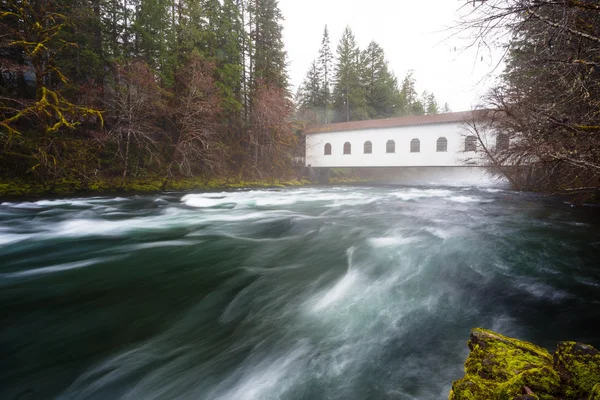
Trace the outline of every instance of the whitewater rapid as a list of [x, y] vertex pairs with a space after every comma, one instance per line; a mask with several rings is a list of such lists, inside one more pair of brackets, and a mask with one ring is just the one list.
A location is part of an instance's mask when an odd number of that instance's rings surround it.
[[480, 326], [549, 346], [561, 340], [576, 340], [600, 346], [600, 335], [593, 322], [600, 318], [600, 222], [595, 208], [573, 208], [559, 200], [494, 188], [458, 187], [349, 186], [339, 187], [194, 193], [166, 193], [152, 196], [98, 197], [0, 203], [0, 318], [0, 399], [366, 399], [445, 399], [452, 381], [462, 377], [469, 329]]

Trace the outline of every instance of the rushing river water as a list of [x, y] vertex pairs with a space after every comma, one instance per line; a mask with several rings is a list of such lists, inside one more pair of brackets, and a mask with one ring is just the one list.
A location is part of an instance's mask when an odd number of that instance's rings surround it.
[[445, 399], [452, 381], [462, 377], [470, 328], [481, 326], [538, 343], [552, 350], [558, 340], [577, 340], [600, 346], [600, 221], [593, 207], [572, 208], [562, 202], [498, 189], [397, 187], [340, 187], [145, 196], [122, 198], [101, 197], [0, 204], [0, 398], [9, 400], [62, 399]]

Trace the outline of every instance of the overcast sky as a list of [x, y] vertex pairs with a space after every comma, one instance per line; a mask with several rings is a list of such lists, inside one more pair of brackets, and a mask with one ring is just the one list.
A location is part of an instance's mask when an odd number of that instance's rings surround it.
[[361, 50], [373, 39], [384, 48], [390, 66], [400, 81], [409, 69], [414, 70], [419, 93], [424, 90], [434, 93], [440, 105], [447, 101], [453, 111], [467, 110], [478, 104], [478, 98], [491, 83], [491, 79], [481, 79], [488, 73], [493, 70], [497, 62], [489, 53], [478, 54], [475, 49], [463, 51], [469, 42], [465, 38], [451, 37], [455, 30], [449, 29], [456, 24], [459, 9], [465, 0], [280, 0], [280, 7], [284, 16], [284, 38], [288, 54], [290, 79], [295, 90], [303, 80], [311, 62], [318, 56], [324, 26], [328, 25], [331, 38], [331, 46], [334, 53], [345, 26], [351, 26]]

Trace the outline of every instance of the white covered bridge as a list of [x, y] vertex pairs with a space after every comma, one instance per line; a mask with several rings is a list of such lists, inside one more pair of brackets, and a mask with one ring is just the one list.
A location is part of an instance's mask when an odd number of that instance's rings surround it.
[[486, 180], [486, 172], [480, 152], [477, 137], [470, 135], [465, 128], [465, 123], [473, 119], [473, 112], [469, 111], [426, 116], [415, 116], [331, 124], [319, 126], [309, 130], [306, 135], [306, 166], [328, 174], [328, 168], [398, 167], [398, 175], [401, 180], [410, 181], [416, 177], [431, 182], [432, 176], [441, 177], [449, 183], [456, 180], [457, 174], [470, 181]]

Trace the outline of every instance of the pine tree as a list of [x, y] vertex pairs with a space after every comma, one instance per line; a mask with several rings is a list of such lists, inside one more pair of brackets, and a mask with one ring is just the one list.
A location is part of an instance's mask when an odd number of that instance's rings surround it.
[[426, 97], [426, 103], [425, 110], [427, 115], [434, 115], [439, 113], [439, 106], [436, 99], [434, 94], [432, 93], [428, 93]]
[[278, 165], [283, 166], [280, 153], [293, 141], [293, 135], [287, 121], [292, 109], [288, 85], [287, 66], [282, 33], [282, 23], [283, 17], [279, 8], [277, 0], [251, 0], [248, 10], [250, 24], [249, 89], [248, 125], [249, 129], [247, 140], [251, 156], [251, 166], [257, 171], [272, 169]]
[[360, 81], [360, 52], [353, 34], [350, 27], [346, 27], [337, 48], [337, 57], [335, 69], [333, 100], [336, 121], [362, 120], [368, 118], [368, 113], [366, 109], [366, 100], [364, 91]]
[[417, 94], [415, 86], [415, 80], [413, 76], [413, 71], [409, 71], [403, 79], [400, 91], [399, 98], [399, 106], [397, 112], [399, 116], [405, 116], [412, 115], [412, 109], [413, 105], [417, 100]]
[[411, 70], [406, 75], [402, 83], [399, 98], [399, 102], [398, 115], [402, 116], [419, 115], [425, 115], [426, 110], [427, 97], [430, 95], [425, 91], [421, 96], [421, 98], [418, 97], [416, 89], [416, 81], [413, 75], [415, 73]]
[[369, 118], [386, 118], [395, 115], [398, 107], [398, 92], [397, 81], [394, 75], [389, 70], [388, 64], [385, 58], [384, 50], [375, 42], [371, 42], [368, 47], [363, 53], [362, 57], [363, 61], [363, 83], [366, 94], [367, 107], [369, 111]]
[[282, 23], [283, 17], [279, 8], [277, 0], [252, 0], [249, 10], [252, 16], [251, 19], [252, 26], [250, 36], [253, 43], [251, 79], [251, 85], [255, 88], [259, 85], [270, 85], [287, 91], [288, 85], [286, 54], [284, 47], [282, 31], [283, 30]]
[[[173, 16], [169, 13], [173, 10], [171, 0], [139, 0], [135, 13], [136, 17], [133, 26], [136, 43], [136, 55], [142, 58], [153, 70], [158, 72], [168, 82], [172, 82], [172, 71], [169, 67], [172, 62], [171, 58], [173, 53], [169, 51], [169, 47], [175, 48], [173, 45], [169, 46], [169, 42], [174, 40], [174, 27], [171, 26]], [[122, 39], [129, 37], [127, 23], [125, 26], [125, 32]], [[127, 59], [127, 54], [122, 54]]]
[[449, 102], [445, 102], [443, 107], [442, 109], [442, 113], [451, 113], [452, 111], [448, 103]]
[[329, 115], [331, 107], [331, 82], [333, 65], [332, 65], [334, 57], [330, 47], [330, 38], [327, 24], [324, 29], [321, 45], [319, 52], [318, 65], [321, 75], [320, 87], [322, 92], [322, 98], [324, 105], [324, 115], [323, 122], [327, 123], [331, 120]]
[[326, 105], [323, 95], [324, 92], [321, 86], [323, 81], [322, 72], [319, 68], [317, 62], [313, 61], [305, 79], [299, 89], [298, 94], [299, 113], [301, 114], [306, 121], [313, 123], [324, 123], [324, 113]]
[[215, 56], [216, 64], [216, 80], [215, 84], [219, 90], [222, 103], [222, 109], [226, 114], [235, 119], [238, 115], [242, 108], [242, 74], [243, 70], [241, 53], [242, 51], [242, 39], [244, 35], [241, 19], [240, 12], [234, 1], [235, 0], [224, 0], [219, 17], [217, 31], [217, 51]]

